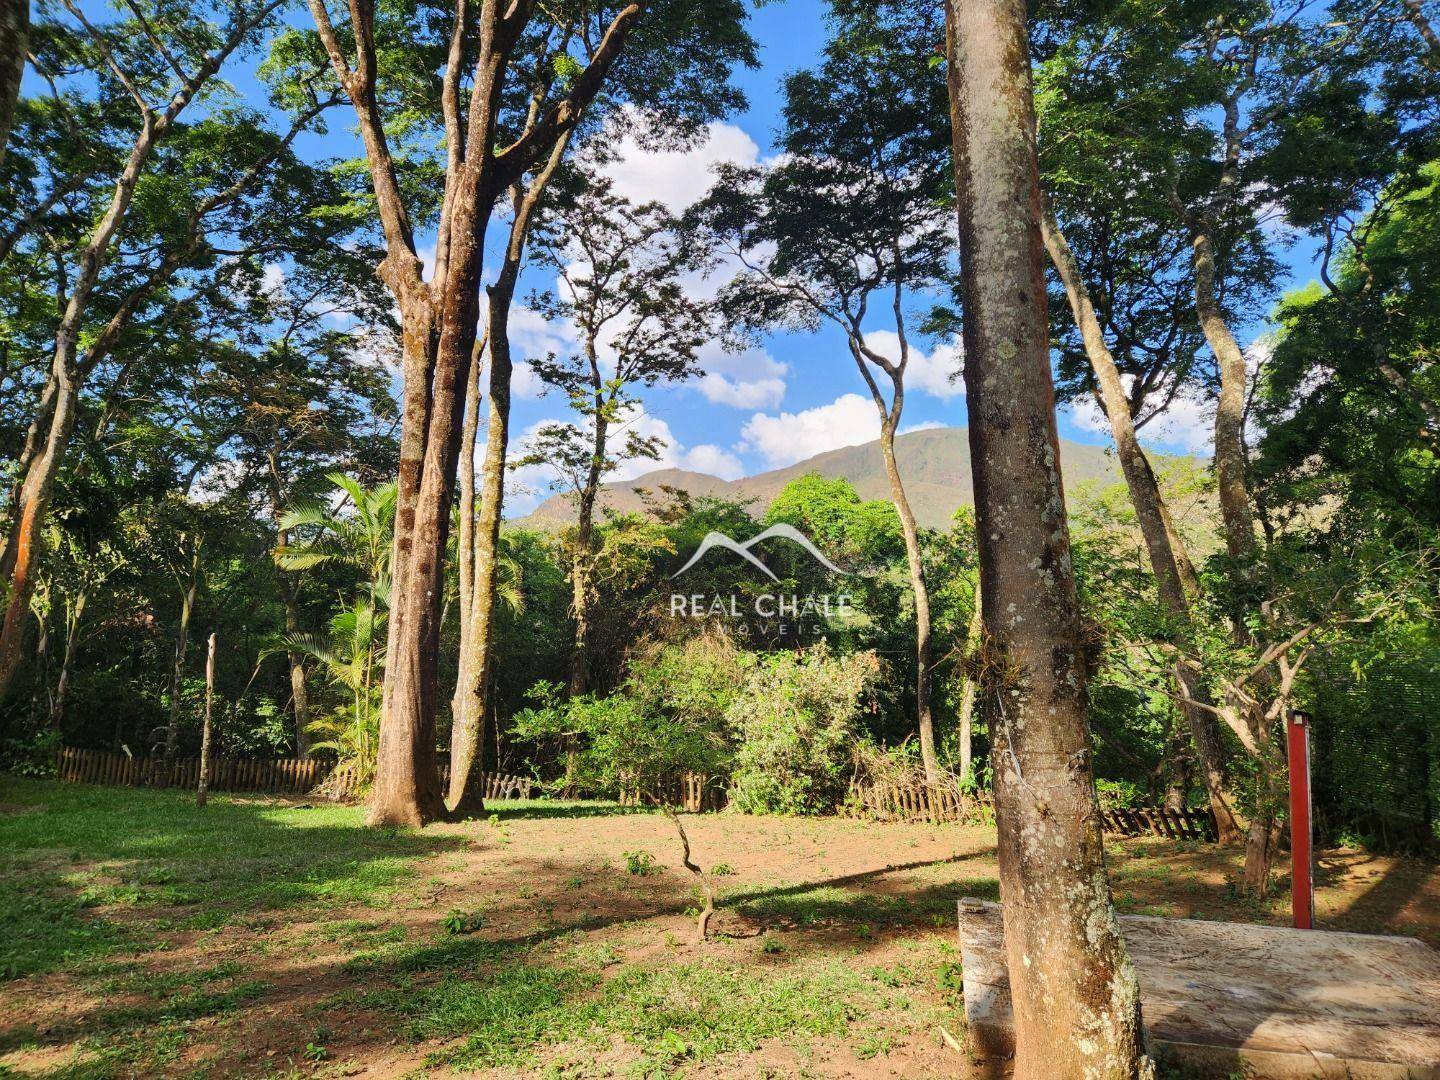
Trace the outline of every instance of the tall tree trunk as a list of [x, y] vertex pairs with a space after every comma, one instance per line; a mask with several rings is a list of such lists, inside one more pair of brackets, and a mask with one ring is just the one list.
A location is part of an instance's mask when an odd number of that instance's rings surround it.
[[[476, 480], [474, 458], [476, 450], [482, 396], [480, 382], [481, 350], [478, 346], [467, 385], [459, 467], [459, 534], [458, 538], [460, 634], [457, 679], [452, 701], [449, 786], [447, 804], [451, 817], [475, 817], [484, 810], [482, 785], [478, 782], [483, 763], [484, 699], [479, 689], [486, 664], [475, 646], [482, 619], [486, 624], [484, 637], [488, 640], [488, 622], [493, 613], [493, 594], [484, 616], [479, 585], [481, 552], [498, 540], [499, 515], [494, 519], [494, 541], [487, 543], [488, 526], [476, 521]], [[487, 583], [493, 588], [493, 557]], [[491, 448], [487, 440], [487, 467]], [[482, 468], [482, 479], [489, 476]]]
[[[287, 654], [297, 757], [308, 760], [311, 752], [310, 718], [308, 696], [308, 681], [302, 653], [290, 649]], [[280, 445], [273, 443], [267, 454], [272, 517], [277, 528], [276, 541], [277, 550], [284, 550], [288, 544], [288, 532], [280, 524], [284, 514], [285, 495], [279, 467]], [[298, 585], [282, 571], [278, 579], [286, 634], [292, 638], [300, 632]]]
[[[1129, 402], [1075, 257], [1049, 209], [1045, 207], [1041, 225], [1047, 250], [1060, 277], [1096, 379], [1100, 400], [1110, 425], [1121, 467], [1147, 552], [1161, 604], [1183, 638], [1190, 638], [1192, 629], [1190, 602], [1195, 586], [1186, 582], [1180, 568], [1191, 564], [1170, 524], [1162, 492], [1150, 463], [1137, 438]], [[1209, 704], [1207, 691], [1187, 668], [1177, 664], [1172, 671], [1179, 690], [1180, 708], [1189, 727], [1221, 842], [1228, 845], [1239, 841], [1240, 828], [1224, 791], [1224, 750], [1216, 718], [1204, 706]]]
[[51, 706], [50, 727], [57, 733], [62, 729], [70, 679], [79, 638], [79, 630], [87, 602], [88, 594], [83, 588], [75, 598], [66, 618], [66, 639], [61, 666]]
[[[432, 282], [426, 283], [386, 131], [377, 78], [374, 5], [350, 4], [351, 42], [335, 28], [324, 0], [308, 0], [318, 34], [356, 113], [387, 253], [377, 270], [397, 301], [402, 329], [403, 395], [391, 599], [377, 771], [368, 821], [372, 824], [422, 825], [444, 814], [435, 751], [436, 664], [445, 555], [468, 376], [475, 341], [485, 229], [499, 195], [521, 179], [584, 116], [646, 5], [629, 3], [611, 18], [587, 66], [573, 78], [563, 101], [532, 101], [531, 119], [518, 139], [497, 151], [496, 126], [514, 48], [528, 26], [531, 5], [482, 0], [470, 21], [463, 7], [452, 25], [440, 96], [447, 146], [447, 163]], [[468, 108], [461, 109], [461, 84], [466, 68], [472, 72]], [[466, 55], [467, 39], [477, 45], [473, 64]]]
[[164, 759], [167, 764], [173, 762], [177, 748], [181, 709], [181, 697], [183, 686], [183, 670], [188, 647], [188, 631], [199, 585], [200, 545], [197, 540], [192, 557], [188, 580], [183, 589], [171, 669], [169, 713], [163, 749]]
[[[305, 668], [303, 655], [291, 650], [287, 655], [295, 732], [296, 753], [299, 758], [308, 760], [311, 755], [310, 713], [308, 697], [308, 676]], [[292, 634], [299, 632], [299, 618], [292, 590], [287, 590], [284, 615], [287, 633]]]
[[592, 591], [594, 528], [595, 512], [608, 439], [608, 424], [595, 341], [587, 343], [594, 381], [593, 390], [595, 413], [591, 463], [583, 486], [578, 494], [578, 510], [572, 569], [572, 606], [575, 628], [568, 687], [570, 696], [576, 697], [587, 692], [590, 684], [590, 639], [591, 633], [590, 604]]
[[30, 23], [29, 0], [0, 0], [0, 165], [3, 163], [17, 103], [28, 51]]
[[205, 807], [208, 793], [212, 734], [212, 714], [214, 691], [217, 635], [213, 631], [208, 640], [205, 674], [206, 685], [196, 802], [197, 807]]
[[[483, 811], [483, 739], [495, 653], [494, 631], [500, 530], [502, 517], [513, 365], [508, 330], [508, 320], [528, 237], [544, 194], [569, 145], [568, 132], [557, 139], [544, 166], [535, 175], [527, 190], [517, 183], [511, 190], [513, 217], [504, 260], [495, 283], [488, 288], [489, 320], [487, 339], [491, 362], [486, 452], [481, 472], [479, 517], [471, 523], [467, 545], [462, 523], [461, 549], [462, 624], [460, 670], [452, 706], [451, 774], [447, 801], [452, 817], [473, 816]], [[476, 371], [467, 387], [467, 410], [462, 437], [462, 467], [469, 470], [462, 478], [462, 522], [474, 513], [473, 458], [478, 425], [479, 379]], [[465, 602], [467, 564], [469, 571], [469, 602]], [[464, 505], [468, 488], [470, 509]], [[469, 412], [472, 397], [475, 412]]]
[[1016, 1036], [1015, 1076], [1021, 1080], [1094, 1077], [1130, 1078], [1153, 1072], [1144, 1053], [1138, 982], [1114, 919], [1093, 776], [1080, 622], [1061, 479], [1050, 364], [1035, 135], [1025, 10], [1022, 0], [947, 0], [948, 76], [960, 224], [965, 366], [985, 626], [984, 667], [980, 699], [991, 733], [1002, 906]]
[[[958, 720], [959, 730], [959, 753], [960, 775], [962, 781], [973, 780], [973, 719], [977, 685], [976, 679], [967, 674], [964, 679]], [[964, 656], [968, 658], [973, 656], [980, 642], [983, 632], [981, 583], [978, 574], [974, 591], [974, 608], [967, 629], [964, 645]]]
[[1215, 452], [1218, 493], [1228, 552], [1231, 557], [1243, 563], [1254, 559], [1258, 551], [1253, 511], [1249, 495], [1243, 433], [1247, 376], [1244, 354], [1229, 327], [1216, 293], [1214, 252], [1208, 230], [1197, 226], [1192, 231], [1192, 252], [1196, 311], [1206, 340], [1216, 358], [1221, 378], [1215, 424]]
[[369, 824], [422, 825], [439, 819], [444, 814], [435, 743], [439, 637], [445, 553], [464, 404], [463, 390], [474, 342], [475, 319], [464, 311], [476, 298], [453, 296], [454, 285], [447, 289], [452, 313], [443, 319], [434, 349], [429, 348], [428, 316], [413, 315], [407, 322], [406, 402], [403, 415], [391, 599], [376, 775], [368, 819]]
[[[917, 524], [900, 475], [894, 449], [895, 425], [899, 417], [898, 410], [894, 410], [894, 419], [881, 423], [881, 447], [892, 499], [901, 523], [915, 608], [916, 632], [916, 675], [917, 719], [923, 765], [928, 786], [938, 788], [941, 782], [931, 701], [933, 668], [931, 636], [932, 624], [928, 592], [924, 578], [922, 556]], [[897, 400], [901, 392], [896, 388]]]

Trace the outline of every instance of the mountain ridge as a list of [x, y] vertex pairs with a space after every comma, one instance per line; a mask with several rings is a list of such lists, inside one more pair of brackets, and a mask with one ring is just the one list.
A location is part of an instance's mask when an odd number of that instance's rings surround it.
[[[762, 513], [790, 480], [814, 472], [829, 478], [848, 478], [863, 499], [889, 500], [889, 487], [878, 439], [866, 443], [829, 450], [793, 464], [733, 480], [675, 468], [658, 469], [629, 480], [604, 484], [596, 504], [617, 512], [644, 512], [647, 507], [645, 495], [667, 487], [683, 490], [693, 496], [713, 496], [750, 504], [756, 514]], [[922, 527], [947, 529], [957, 508], [974, 504], [968, 431], [965, 427], [922, 428], [896, 437], [896, 456], [917, 521]], [[1061, 439], [1060, 444], [1061, 471], [1068, 492], [1085, 482], [1114, 483], [1123, 479], [1111, 449]], [[549, 497], [528, 515], [510, 522], [516, 526], [558, 528], [574, 519], [570, 495], [558, 494]]]

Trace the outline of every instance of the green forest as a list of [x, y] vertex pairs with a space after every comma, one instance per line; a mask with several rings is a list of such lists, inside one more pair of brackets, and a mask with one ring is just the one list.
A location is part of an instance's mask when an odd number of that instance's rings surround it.
[[[989, 837], [1012, 972], [1017, 1077], [1153, 1076], [1133, 972], [1114, 914], [1136, 840], [1117, 857], [1104, 812], [1169, 813], [1204, 826], [1217, 918], [1285, 922], [1293, 850], [1288, 729], [1307, 724], [1322, 916], [1344, 877], [1324, 852], [1408, 869], [1411, 899], [1350, 928], [1436, 937], [1440, 828], [1440, 10], [1429, 0], [776, 0], [307, 0], [0, 0], [0, 818], [19, 806], [0, 856], [6, 980], [76, 972], [139, 947], [88, 919], [93, 888], [128, 889], [126, 826], [158, 832], [128, 906], [224, 854], [220, 821], [265, 882], [334, 872], [350, 903], [387, 903], [408, 859], [445, 859], [452, 839], [573, 822], [604, 837], [655, 826], [617, 865], [638, 886], [666, 859], [702, 949], [727, 918], [757, 919], [758, 964], [792, 950], [726, 877], [752, 830], [874, 828], [874, 845], [902, 843], [876, 793], [908, 793], [922, 818]], [[607, 1032], [663, 1075], [788, 1037], [841, 1038], [846, 1024], [749, 1029], [745, 1017], [636, 1027], [617, 1013], [553, 1014], [573, 1061], [518, 1021], [436, 1020], [461, 1006], [436, 1002], [407, 1029], [439, 1065], [573, 1076], [624, 1072], [578, 1033]], [[198, 1052], [135, 1050], [140, 1025], [56, 1065], [39, 1036], [0, 1037], [0, 1076], [200, 1075]], [[313, 854], [261, 836], [290, 829], [226, 779], [235, 763], [278, 761], [297, 777], [275, 804], [330, 816]], [[291, 904], [217, 878], [184, 902], [231, 912]], [[68, 857], [120, 878], [76, 894], [40, 857], [86, 836]], [[551, 977], [502, 951], [471, 960], [551, 1000]], [[317, 1075], [341, 1038], [306, 1032], [273, 1043]], [[456, 907], [425, 932], [479, 944], [486, 918]], [[72, 763], [104, 759], [167, 790], [126, 791]], [[959, 989], [942, 976], [930, 1030], [955, 1031]], [[739, 1057], [733, 1075], [811, 1075], [800, 1064]], [[954, 917], [954, 891], [912, 909], [935, 934]], [[724, 394], [755, 414], [737, 436], [718, 434]], [[733, 374], [760, 356], [789, 397]], [[800, 973], [796, 995], [861, 1000]], [[740, 132], [755, 152], [713, 156], [723, 133]], [[942, 1063], [905, 1059], [902, 1073], [961, 1075]], [[473, 1049], [447, 1059], [423, 1040], [464, 1039]], [[1185, 910], [1121, 899], [1120, 910], [1176, 916]], [[220, 1054], [215, 1075], [264, 1075]], [[864, 473], [830, 452], [863, 447]]]

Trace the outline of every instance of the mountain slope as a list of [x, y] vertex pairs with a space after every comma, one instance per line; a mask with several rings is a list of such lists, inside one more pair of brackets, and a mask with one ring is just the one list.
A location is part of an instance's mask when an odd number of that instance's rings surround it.
[[[832, 450], [787, 467], [732, 481], [704, 474], [675, 469], [657, 470], [632, 480], [604, 485], [600, 499], [601, 506], [621, 511], [644, 511], [646, 492], [660, 498], [662, 486], [677, 488], [695, 495], [709, 495], [752, 504], [752, 513], [761, 514], [788, 482], [813, 471], [827, 477], [851, 480], [862, 498], [889, 500], [889, 490], [878, 440], [860, 445]], [[896, 454], [916, 518], [923, 527], [947, 528], [957, 507], [973, 503], [970, 455], [967, 428], [955, 427], [915, 431], [897, 436]], [[1064, 482], [1069, 490], [1088, 480], [1107, 484], [1121, 480], [1117, 462], [1104, 448], [1061, 440], [1061, 459]], [[515, 523], [553, 529], [574, 519], [569, 497], [556, 494], [541, 504], [532, 514]]]

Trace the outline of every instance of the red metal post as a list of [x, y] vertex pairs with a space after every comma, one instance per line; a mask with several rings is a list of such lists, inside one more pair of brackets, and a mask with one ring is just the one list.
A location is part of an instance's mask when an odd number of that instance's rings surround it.
[[1293, 709], [1288, 715], [1287, 730], [1292, 868], [1292, 907], [1294, 928], [1313, 929], [1313, 881], [1309, 727], [1310, 714]]

